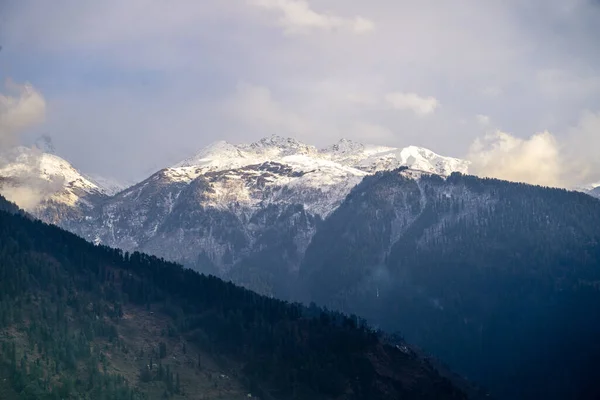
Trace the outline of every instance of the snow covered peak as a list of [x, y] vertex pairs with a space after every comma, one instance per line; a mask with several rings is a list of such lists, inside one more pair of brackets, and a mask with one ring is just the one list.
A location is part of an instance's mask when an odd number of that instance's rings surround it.
[[394, 156], [401, 165], [405, 165], [412, 169], [420, 170], [444, 175], [448, 175], [454, 172], [468, 173], [469, 162], [465, 160], [449, 157], [440, 156], [432, 151], [424, 148], [414, 146], [410, 146], [395, 152]]
[[[103, 194], [103, 189], [86, 178], [67, 161], [55, 155], [41, 152], [38, 148], [17, 147], [5, 153], [0, 156], [0, 177], [4, 178], [11, 184], [0, 189], [6, 193], [23, 193], [24, 188], [28, 191], [27, 204], [22, 204], [16, 199], [17, 204], [25, 208], [31, 208], [32, 204], [36, 204], [42, 201], [51, 200], [55, 202], [73, 206], [83, 197], [90, 194], [97, 195]], [[35, 197], [35, 202], [28, 202]]]
[[216, 142], [206, 147], [196, 155], [166, 170], [166, 174], [170, 179], [178, 181], [189, 181], [208, 171], [217, 171], [230, 170], [251, 165], [257, 165], [267, 162], [289, 163], [286, 157], [295, 156], [304, 156], [304, 165], [309, 164], [316, 168], [324, 161], [336, 163], [341, 167], [347, 167], [361, 170], [368, 173], [374, 173], [378, 171], [395, 169], [404, 166], [417, 170], [444, 175], [448, 175], [454, 172], [468, 173], [468, 161], [448, 157], [444, 157], [424, 148], [413, 146], [402, 148], [374, 145], [369, 145], [346, 139], [341, 139], [338, 143], [320, 150], [292, 138], [286, 138], [275, 135], [249, 144], [236, 145], [223, 141]]
[[235, 145], [225, 141], [219, 141], [212, 144], [201, 150], [198, 154], [175, 165], [170, 169], [179, 176], [186, 170], [193, 170], [195, 174], [200, 169], [204, 169], [214, 171], [218, 171], [239, 168], [244, 166], [261, 164], [268, 161], [277, 161], [283, 157], [298, 154], [317, 154], [317, 150], [313, 146], [309, 146], [291, 138], [284, 138], [275, 135], [250, 144]]
[[244, 156], [238, 147], [225, 141], [218, 141], [209, 145], [193, 156], [173, 166], [173, 168], [192, 167], [203, 167], [219, 169], [225, 168], [231, 165], [236, 165], [236, 161], [240, 158], [244, 158]]
[[343, 139], [334, 145], [321, 150], [322, 155], [334, 161], [372, 173], [384, 170], [390, 170], [405, 166], [412, 169], [444, 175], [448, 175], [454, 172], [468, 173], [468, 161], [441, 156], [427, 149], [415, 146], [410, 146], [403, 148], [373, 145], [367, 145], [347, 139]]
[[315, 147], [307, 145], [293, 138], [285, 138], [274, 134], [273, 136], [262, 139], [249, 145], [244, 145], [240, 146], [248, 151], [279, 156], [284, 156], [296, 154], [310, 154], [318, 152]]
[[365, 149], [365, 145], [359, 142], [343, 138], [338, 141], [339, 142], [326, 148], [320, 151], [323, 153], [332, 154], [351, 154], [362, 153]]

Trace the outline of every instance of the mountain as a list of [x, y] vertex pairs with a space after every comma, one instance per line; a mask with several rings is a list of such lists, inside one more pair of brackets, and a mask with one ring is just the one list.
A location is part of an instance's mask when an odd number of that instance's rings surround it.
[[[430, 362], [416, 354], [406, 343], [387, 337], [368, 328], [364, 321], [312, 307], [308, 308], [261, 296], [213, 277], [207, 277], [168, 262], [136, 252], [131, 254], [101, 246], [95, 246], [61, 229], [12, 213], [0, 211], [0, 389], [1, 399], [217, 399], [324, 400], [467, 399], [465, 394], [437, 372]], [[0, 210], [13, 207], [0, 196]]]
[[589, 194], [593, 195], [592, 196], [600, 198], [600, 186], [598, 186], [593, 189], [589, 191]]
[[0, 155], [0, 193], [21, 206], [33, 215], [48, 222], [57, 224], [66, 220], [83, 223], [97, 205], [108, 197], [107, 190], [84, 176], [67, 161], [53, 154], [41, 152], [38, 148], [17, 147]]
[[360, 315], [388, 331], [400, 330], [407, 339], [448, 363], [451, 368], [489, 387], [501, 398], [535, 399], [592, 398], [597, 392], [594, 358], [600, 354], [596, 340], [598, 333], [599, 232], [598, 201], [584, 194], [453, 174], [468, 169], [468, 163], [413, 147], [401, 149], [364, 145], [346, 140], [322, 150], [293, 140], [273, 136], [245, 146], [218, 142], [187, 160], [153, 174], [149, 178], [113, 196], [102, 197], [77, 214], [65, 211], [52, 220], [39, 210], [34, 214], [97, 243], [133, 252], [142, 251], [182, 263], [199, 271], [214, 274], [267, 295], [319, 304]]
[[343, 139], [336, 144], [321, 151], [324, 156], [342, 164], [351, 166], [372, 173], [380, 171], [396, 169], [400, 167], [407, 167], [411, 169], [443, 175], [448, 175], [454, 172], [468, 173], [469, 162], [461, 159], [440, 156], [429, 150], [414, 146], [399, 149], [391, 147], [367, 145]]
[[225, 142], [214, 143], [190, 158], [154, 174], [146, 180], [106, 198], [99, 198], [82, 212], [70, 213], [63, 209], [61, 214], [41, 208], [34, 215], [78, 234], [91, 241], [131, 251], [142, 251], [179, 262], [203, 272], [217, 274], [265, 294], [284, 296], [298, 271], [304, 252], [319, 224], [339, 206], [349, 192], [366, 176], [382, 169], [406, 165], [425, 171], [440, 173], [466, 170], [469, 164], [457, 159], [442, 157], [430, 151], [415, 147], [401, 149], [364, 145], [346, 140], [324, 149], [319, 149], [290, 138], [272, 136], [250, 144], [235, 145]]
[[452, 368], [487, 387], [500, 398], [539, 399], [595, 399], [598, 394], [597, 358], [600, 354], [600, 233], [600, 203], [586, 194], [453, 174], [446, 178], [424, 173], [417, 179], [406, 169], [367, 176], [319, 227], [306, 251], [299, 270], [298, 298], [367, 317], [369, 321], [386, 330], [400, 330], [405, 337], [448, 363]]
[[99, 196], [104, 195], [104, 189], [87, 179], [65, 160], [55, 155], [41, 152], [38, 148], [17, 147], [0, 155], [0, 174], [6, 181], [11, 183], [11, 188], [27, 188], [38, 194], [40, 200], [73, 206], [87, 197]]

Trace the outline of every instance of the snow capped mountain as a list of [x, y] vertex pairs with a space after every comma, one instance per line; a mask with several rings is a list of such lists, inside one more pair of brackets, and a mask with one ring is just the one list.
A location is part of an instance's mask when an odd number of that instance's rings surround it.
[[[352, 190], [365, 177], [378, 171], [406, 166], [413, 169], [402, 173], [411, 179], [419, 179], [422, 173], [447, 175], [455, 171], [466, 172], [468, 164], [461, 160], [440, 156], [428, 150], [416, 147], [398, 148], [367, 145], [345, 140], [322, 150], [290, 138], [273, 136], [248, 144], [233, 144], [222, 141], [211, 144], [190, 158], [157, 172], [142, 182], [125, 189], [96, 177], [85, 178], [65, 162], [55, 168], [53, 175], [71, 173], [64, 181], [86, 193], [98, 193], [102, 196], [81, 196], [63, 204], [89, 202], [88, 207], [75, 207], [78, 211], [41, 209], [35, 214], [46, 221], [55, 223], [92, 241], [130, 251], [142, 251], [180, 262], [193, 268], [223, 276], [265, 293], [274, 294], [275, 281], [289, 281], [288, 276], [297, 272], [305, 252], [320, 224], [337, 209]], [[267, 259], [269, 267], [263, 266]]]
[[337, 162], [347, 165], [372, 173], [379, 171], [395, 169], [404, 166], [417, 170], [443, 175], [448, 175], [454, 172], [468, 173], [469, 162], [461, 159], [441, 156], [427, 149], [414, 146], [403, 148], [397, 148], [382, 146], [366, 145], [343, 139], [338, 143], [321, 151], [322, 156], [328, 157]]
[[80, 173], [67, 161], [55, 155], [41, 152], [38, 148], [17, 147], [0, 156], [0, 177], [4, 178], [5, 183], [0, 190], [10, 198], [22, 196], [26, 197], [24, 208], [43, 202], [52, 202], [73, 207], [81, 201], [85, 201], [85, 196], [100, 196], [104, 194], [103, 189], [95, 183], [86, 178]]
[[441, 156], [429, 150], [414, 146], [399, 148], [364, 144], [345, 139], [340, 140], [337, 144], [320, 150], [313, 146], [307, 145], [291, 138], [284, 138], [277, 136], [273, 136], [248, 145], [236, 145], [223, 141], [214, 143], [203, 149], [196, 155], [177, 164], [171, 168], [175, 179], [181, 179], [185, 177], [192, 179], [208, 170], [213, 171], [238, 168], [243, 166], [260, 164], [268, 161], [275, 162], [286, 162], [285, 158], [291, 156], [304, 156], [304, 166], [310, 165], [310, 159], [316, 168], [324, 161], [336, 163], [342, 166], [360, 170], [370, 173], [398, 168], [404, 166], [417, 170], [444, 175], [448, 175], [454, 172], [467, 173], [469, 162], [464, 160]]
[[[226, 207], [233, 202], [255, 207], [270, 201], [278, 201], [277, 191], [270, 192], [271, 199], [266, 199], [263, 191], [267, 188], [284, 188], [298, 193], [315, 192], [313, 196], [300, 196], [306, 209], [322, 217], [329, 215], [348, 193], [365, 175], [379, 171], [395, 169], [404, 166], [421, 171], [445, 175], [456, 171], [466, 173], [468, 169], [468, 162], [453, 158], [440, 156], [429, 150], [412, 146], [401, 149], [390, 147], [367, 145], [343, 139], [339, 143], [321, 150], [293, 139], [273, 136], [250, 144], [235, 145], [224, 141], [216, 142], [201, 150], [198, 154], [162, 171], [161, 176], [173, 182], [188, 183], [202, 176], [221, 171], [230, 171], [226, 174], [222, 174], [218, 183], [213, 181], [214, 195], [203, 204], [218, 207]], [[261, 165], [266, 163], [279, 164], [288, 168], [289, 172], [283, 175], [272, 173], [263, 177], [263, 185], [260, 192], [251, 193], [256, 187], [249, 179], [264, 171], [254, 168], [255, 173], [249, 173], [247, 167]]]
[[284, 138], [277, 136], [272, 136], [250, 144], [235, 145], [224, 141], [219, 141], [212, 144], [201, 150], [198, 154], [175, 165], [173, 168], [188, 168], [192, 167], [208, 169], [214, 171], [219, 170], [236, 168], [248, 165], [259, 164], [269, 161], [274, 161], [286, 156], [301, 154], [307, 155], [314, 154], [319, 154], [315, 147], [304, 144], [292, 138]]

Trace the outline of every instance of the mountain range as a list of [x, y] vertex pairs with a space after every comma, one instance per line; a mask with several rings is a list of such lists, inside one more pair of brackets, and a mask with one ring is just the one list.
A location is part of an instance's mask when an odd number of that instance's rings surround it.
[[[280, 285], [273, 281], [297, 273], [303, 254], [319, 224], [339, 206], [349, 192], [367, 175], [404, 166], [410, 167], [416, 175], [425, 172], [446, 175], [456, 171], [468, 172], [468, 161], [440, 156], [426, 149], [415, 147], [398, 148], [365, 145], [346, 139], [322, 150], [289, 138], [274, 136], [246, 145], [235, 145], [225, 142], [214, 143], [193, 156], [173, 166], [159, 171], [140, 183], [123, 189], [77, 172], [69, 163], [52, 154], [40, 153], [34, 149], [18, 148], [0, 171], [7, 180], [4, 192], [10, 198], [10, 187], [41, 187], [40, 202], [28, 211], [45, 221], [59, 225], [91, 241], [131, 251], [142, 251], [182, 263], [200, 271], [227, 277], [263, 293], [277, 295]], [[272, 256], [278, 265], [276, 276], [262, 277], [249, 272], [255, 260]], [[287, 249], [279, 253], [278, 247]]]
[[0, 396], [3, 400], [100, 399], [130, 400], [181, 399], [209, 400], [257, 398], [267, 400], [335, 400], [460, 399], [475, 398], [452, 383], [477, 394], [470, 385], [454, 376], [445, 377], [425, 358], [400, 339], [372, 330], [361, 319], [268, 298], [215, 278], [203, 276], [173, 263], [140, 253], [125, 254], [120, 250], [91, 244], [68, 232], [32, 219], [0, 196], [0, 374]]
[[[39, 162], [41, 175], [19, 166], [30, 158], [24, 156], [4, 165], [4, 193], [9, 188], [28, 187], [41, 180], [55, 183], [54, 190], [28, 210], [34, 216], [62, 227], [94, 243], [115, 247], [130, 253], [140, 251], [178, 262], [199, 272], [214, 274], [266, 295], [320, 305], [366, 317], [368, 321], [388, 331], [396, 331], [449, 364], [451, 368], [490, 388], [500, 398], [545, 399], [596, 398], [594, 359], [600, 352], [595, 339], [600, 333], [598, 283], [600, 279], [600, 202], [587, 194], [468, 176], [468, 161], [445, 157], [419, 147], [395, 148], [365, 145], [346, 140], [320, 150], [292, 139], [274, 136], [243, 146], [219, 141], [187, 159], [115, 194], [81, 174], [69, 175], [64, 171], [74, 171], [68, 163]], [[29, 154], [35, 150], [21, 149], [19, 154]], [[34, 174], [36, 182], [23, 178]]]

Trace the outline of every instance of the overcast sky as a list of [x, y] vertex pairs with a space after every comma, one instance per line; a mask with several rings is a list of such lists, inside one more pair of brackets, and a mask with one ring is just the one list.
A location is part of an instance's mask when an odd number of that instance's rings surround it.
[[[293, 137], [321, 147], [343, 138], [396, 146], [420, 145], [443, 155], [471, 158], [481, 174], [545, 184], [565, 185], [565, 162], [582, 164], [567, 178], [578, 183], [600, 179], [596, 158], [600, 145], [600, 2], [593, 0], [412, 0], [100, 0], [1, 0], [0, 5], [0, 79], [14, 82], [0, 90], [0, 113], [4, 98], [4, 124], [8, 126], [7, 108], [27, 105], [32, 124], [17, 124], [24, 144], [43, 132], [53, 137], [58, 153], [83, 171], [128, 180], [143, 178], [148, 172], [184, 159], [214, 140], [247, 142], [273, 134]], [[37, 101], [27, 103], [34, 92]]]

